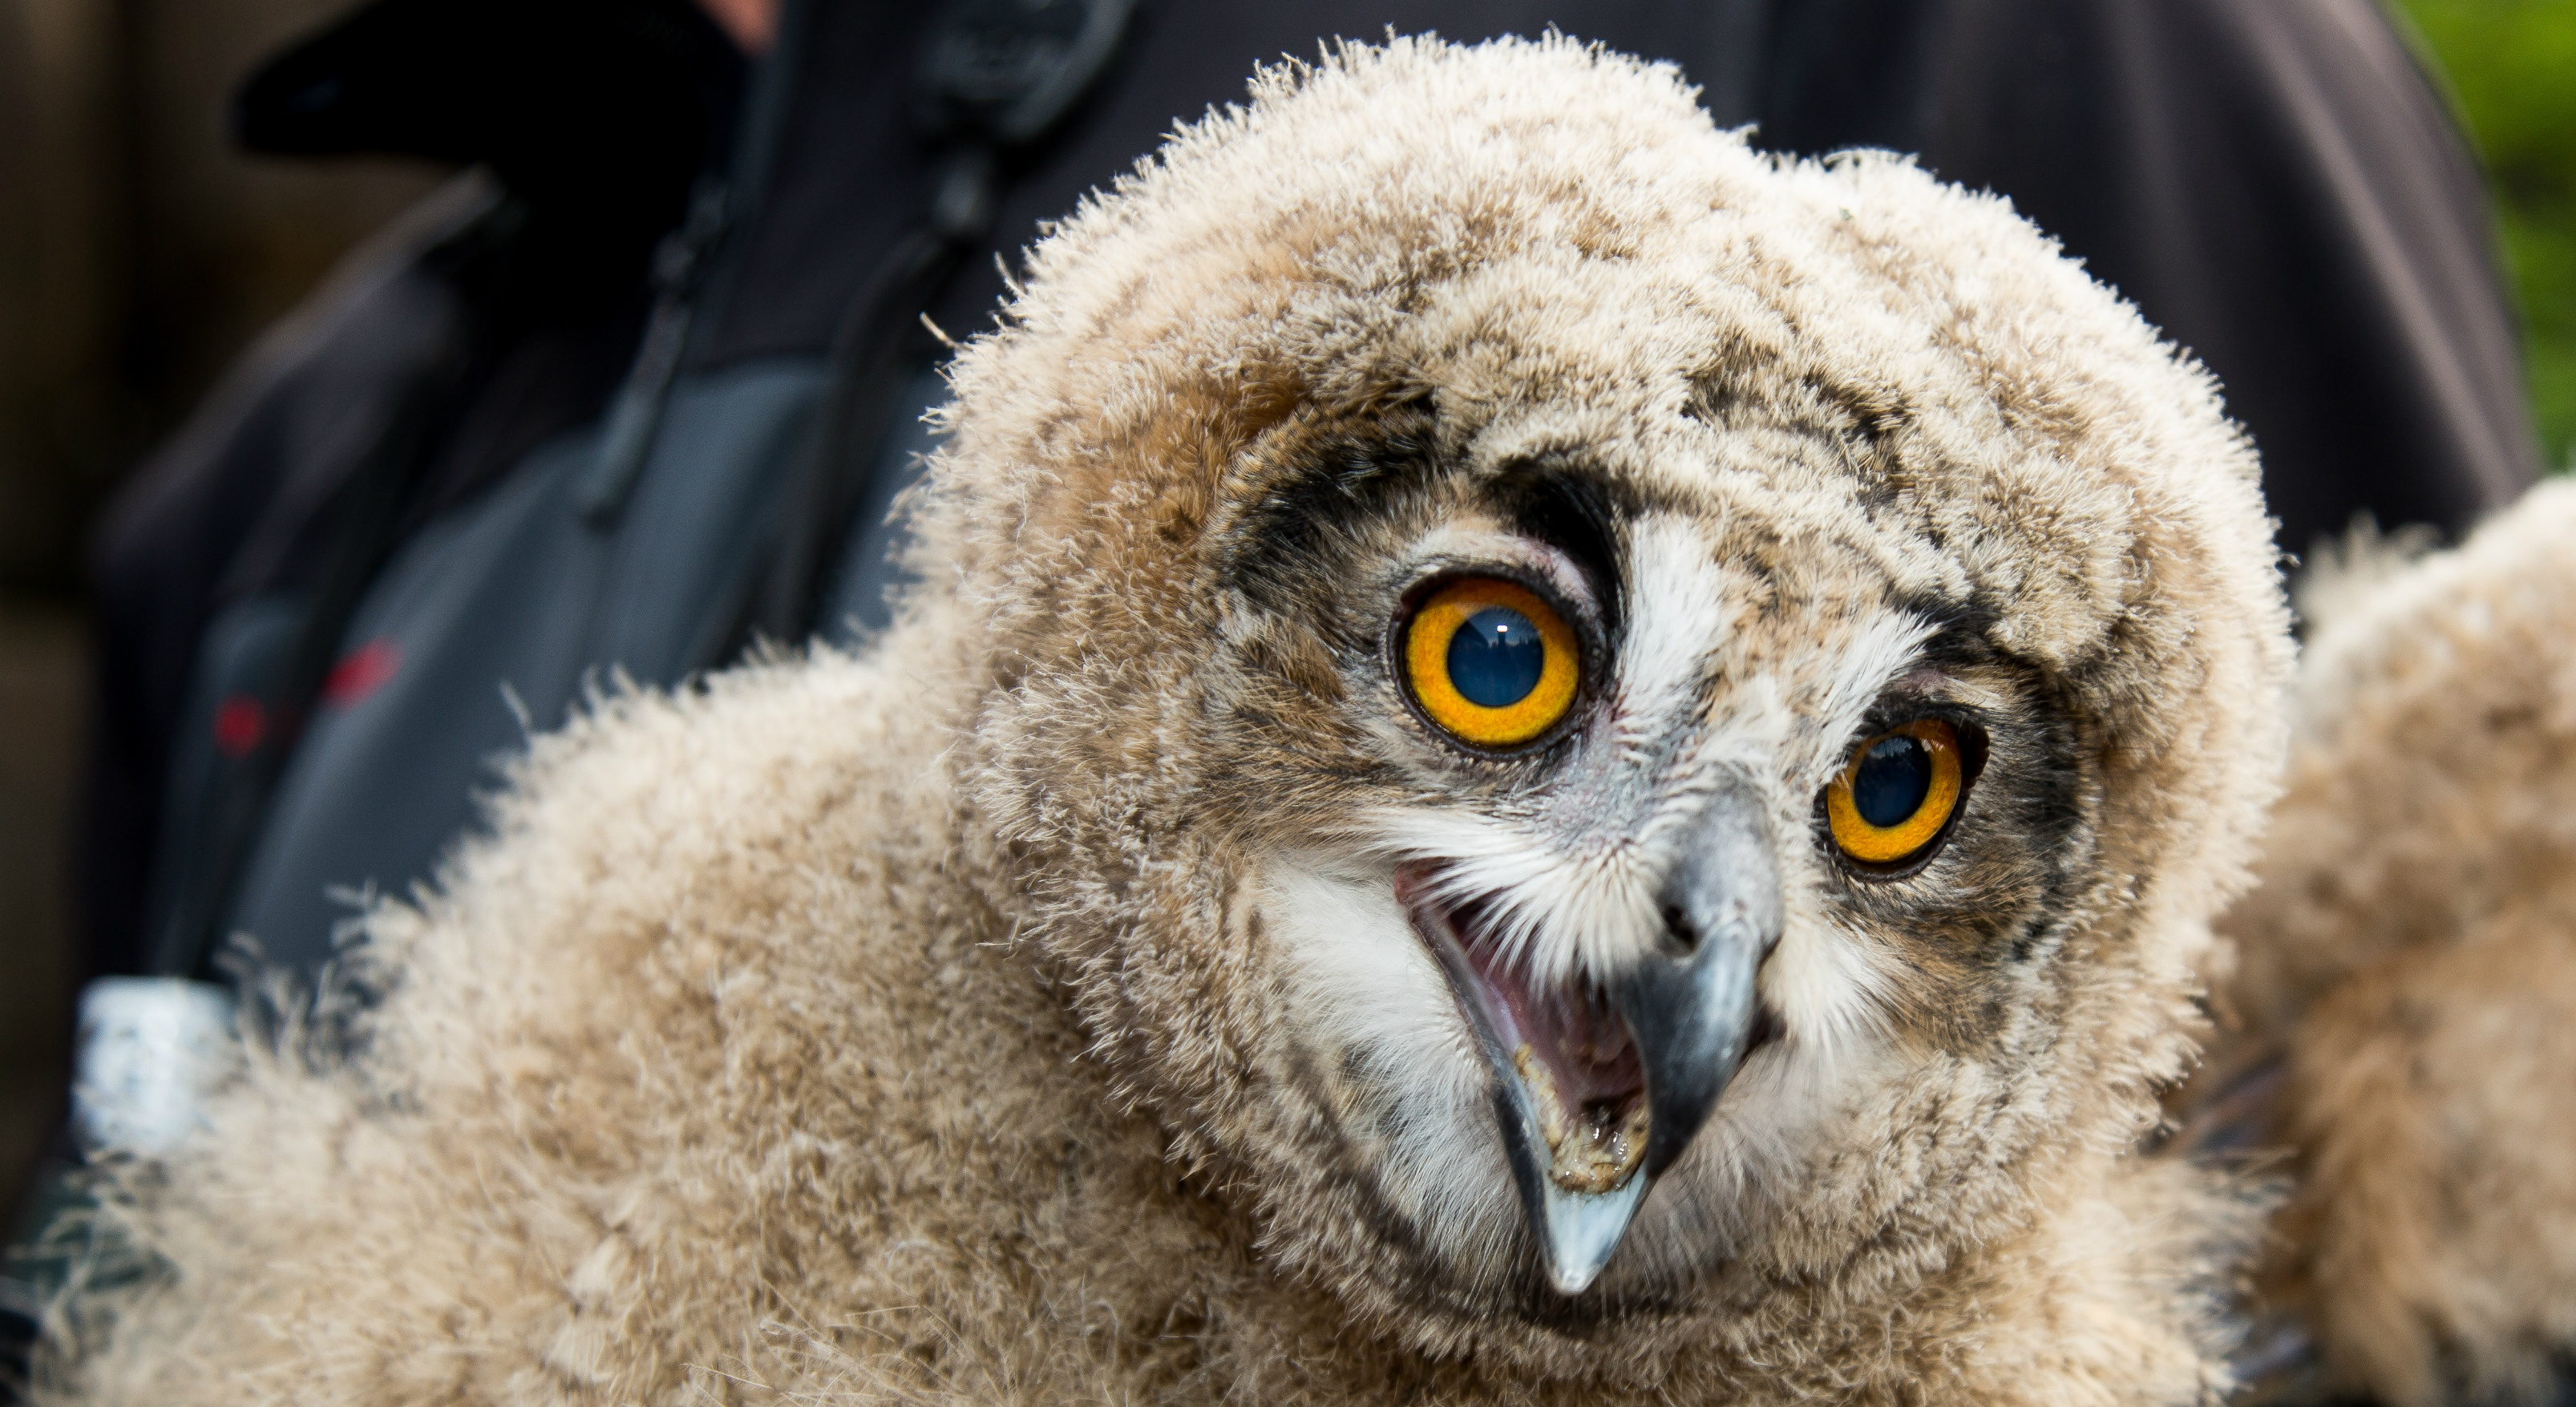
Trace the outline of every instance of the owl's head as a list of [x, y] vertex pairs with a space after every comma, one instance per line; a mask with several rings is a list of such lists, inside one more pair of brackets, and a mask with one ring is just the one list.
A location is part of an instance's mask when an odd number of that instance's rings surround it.
[[1900, 1286], [2014, 1223], [2052, 1167], [2133, 1141], [2187, 1054], [2191, 973], [2270, 790], [2287, 639], [2253, 458], [2202, 374], [2008, 209], [1879, 155], [1789, 165], [1714, 129], [1675, 74], [1555, 39], [1466, 49], [1406, 40], [1264, 75], [1248, 108], [1212, 116], [1048, 238], [1002, 328], [968, 348], [925, 522], [923, 618], [961, 621], [982, 682], [962, 765], [1003, 857], [1022, 934], [1069, 994], [1121, 1088], [1259, 1229], [1273, 1259], [1422, 1345], [1463, 1349], [1497, 1326], [1573, 1353], [1605, 1330], [1756, 1311], [1796, 1286]]

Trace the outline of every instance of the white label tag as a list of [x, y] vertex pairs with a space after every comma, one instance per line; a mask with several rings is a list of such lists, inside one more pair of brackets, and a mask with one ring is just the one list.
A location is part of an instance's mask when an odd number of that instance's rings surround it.
[[82, 991], [74, 1099], [74, 1125], [89, 1148], [155, 1155], [166, 1152], [202, 1122], [199, 1110], [205, 1095], [239, 1066], [239, 1052], [233, 1041], [233, 997], [225, 987], [177, 978], [106, 978], [92, 982]]

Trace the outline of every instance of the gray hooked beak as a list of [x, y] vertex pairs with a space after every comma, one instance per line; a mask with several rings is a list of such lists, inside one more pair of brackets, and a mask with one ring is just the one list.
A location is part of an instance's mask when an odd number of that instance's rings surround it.
[[[1756, 974], [1781, 933], [1782, 911], [1778, 870], [1760, 804], [1749, 788], [1732, 785], [1717, 792], [1696, 822], [1658, 896], [1666, 927], [1661, 942], [1605, 984], [1606, 1012], [1622, 1025], [1643, 1084], [1642, 1112], [1603, 1099], [1598, 1123], [1571, 1133], [1558, 1087], [1515, 1026], [1512, 1002], [1493, 996], [1498, 979], [1479, 969], [1457, 941], [1434, 944], [1457, 990], [1487, 995], [1463, 1001], [1493, 1070], [1495, 1111], [1527, 1218], [1556, 1289], [1570, 1296], [1593, 1284], [1618, 1245], [1654, 1179], [1675, 1162], [1704, 1123], [1741, 1062], [1756, 1024]], [[1592, 1153], [1588, 1164], [1568, 1158], [1568, 1142], [1587, 1138], [1611, 1154]], [[1595, 1049], [1618, 1038], [1583, 1028]], [[1642, 1157], [1627, 1144], [1642, 1133]]]

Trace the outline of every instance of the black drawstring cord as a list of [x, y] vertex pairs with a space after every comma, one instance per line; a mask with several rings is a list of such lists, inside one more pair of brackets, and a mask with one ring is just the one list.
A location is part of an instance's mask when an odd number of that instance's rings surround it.
[[835, 333], [830, 387], [792, 503], [781, 547], [748, 625], [761, 636], [781, 641], [799, 640], [814, 629], [831, 593], [833, 572], [856, 525], [852, 520], [865, 494], [878, 446], [904, 410], [901, 393], [910, 386], [914, 359], [909, 353], [922, 311], [967, 255], [987, 238], [992, 223], [995, 161], [990, 149], [975, 146], [956, 152], [945, 166], [929, 220], [907, 235], [879, 266]]
[[964, 258], [987, 243], [996, 222], [1003, 156], [1025, 150], [1059, 127], [1108, 66], [1126, 32], [1135, 0], [949, 0], [922, 57], [919, 78], [933, 137], [951, 143], [923, 221], [892, 250], [866, 283], [835, 334], [830, 388], [784, 527], [778, 556], [728, 643], [728, 655], [756, 638], [795, 643], [818, 629], [850, 539], [867, 526], [853, 522], [885, 440], [918, 367], [919, 319]]

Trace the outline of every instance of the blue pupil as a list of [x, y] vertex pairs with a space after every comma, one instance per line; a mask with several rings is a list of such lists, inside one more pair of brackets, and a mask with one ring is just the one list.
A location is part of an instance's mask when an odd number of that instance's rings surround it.
[[1470, 703], [1486, 708], [1505, 708], [1529, 696], [1542, 678], [1546, 650], [1538, 629], [1523, 613], [1505, 606], [1489, 606], [1470, 615], [1451, 636], [1445, 656], [1451, 686]]
[[1859, 817], [1870, 826], [1882, 829], [1893, 828], [1907, 822], [1920, 810], [1932, 787], [1933, 765], [1929, 750], [1917, 739], [1903, 734], [1880, 739], [1867, 749], [1851, 783], [1852, 802]]

